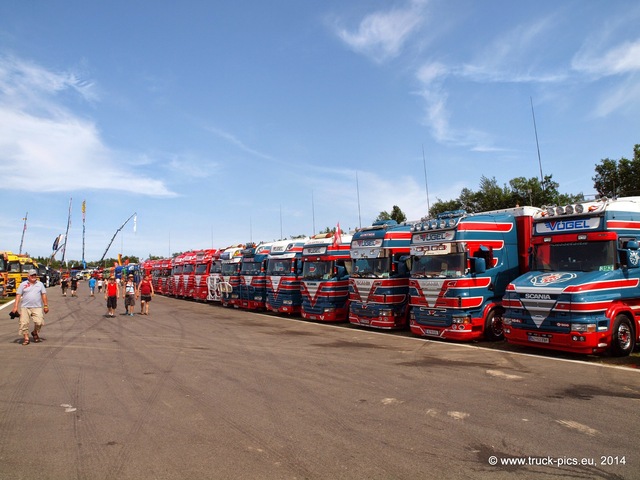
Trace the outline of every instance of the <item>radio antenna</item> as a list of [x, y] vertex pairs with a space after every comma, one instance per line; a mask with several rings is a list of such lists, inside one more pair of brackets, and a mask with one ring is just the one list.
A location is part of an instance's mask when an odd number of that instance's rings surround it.
[[533, 121], [535, 135], [536, 141], [538, 159], [539, 163], [540, 175], [541, 186], [544, 191], [544, 179], [542, 169], [540, 152], [538, 138], [537, 129], [534, 110], [532, 99], [532, 97], [530, 97], [530, 101], [531, 105]]
[[427, 216], [429, 216], [430, 209], [429, 194], [427, 178], [426, 160], [424, 150], [424, 144], [422, 144], [423, 164], [424, 170], [425, 184], [427, 203]]

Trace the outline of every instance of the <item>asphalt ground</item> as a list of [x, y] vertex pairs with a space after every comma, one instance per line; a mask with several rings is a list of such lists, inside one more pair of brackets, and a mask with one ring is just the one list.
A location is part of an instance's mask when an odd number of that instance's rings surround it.
[[50, 310], [42, 334], [43, 342], [22, 347], [16, 320], [9, 319], [7, 307], [0, 314], [0, 479], [442, 479], [506, 478], [640, 479], [640, 376], [638, 356], [631, 357], [624, 366], [607, 364], [607, 360], [586, 361], [427, 340], [404, 335], [313, 323], [293, 318], [259, 314], [160, 296], [153, 297], [150, 316], [125, 317], [122, 299], [115, 318], [107, 318], [104, 297], [88, 297], [86, 285], [81, 285], [79, 298], [62, 297], [58, 288], [49, 289]]

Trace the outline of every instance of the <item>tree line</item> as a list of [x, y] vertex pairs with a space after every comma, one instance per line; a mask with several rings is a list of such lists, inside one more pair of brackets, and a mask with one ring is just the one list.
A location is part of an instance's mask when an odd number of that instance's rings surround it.
[[[583, 193], [572, 194], [559, 192], [559, 183], [554, 181], [552, 175], [545, 175], [542, 181], [538, 178], [516, 177], [500, 187], [495, 177], [489, 178], [482, 175], [478, 191], [464, 187], [456, 199], [444, 201], [439, 198], [430, 208], [427, 216], [432, 218], [445, 211], [462, 210], [471, 213], [504, 209], [527, 205], [539, 207], [557, 205], [563, 205], [585, 201]], [[603, 159], [595, 166], [594, 187], [599, 197], [609, 197], [640, 196], [640, 144], [635, 144], [633, 151], [633, 159], [623, 158], [616, 160], [607, 158]], [[376, 220], [395, 220], [399, 223], [406, 221], [406, 214], [395, 204], [391, 212], [381, 211]]]

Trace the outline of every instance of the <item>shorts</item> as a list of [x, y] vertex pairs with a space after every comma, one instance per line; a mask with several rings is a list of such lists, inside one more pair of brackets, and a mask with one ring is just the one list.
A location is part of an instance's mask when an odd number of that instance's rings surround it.
[[151, 300], [151, 295], [141, 295], [141, 302], [150, 302]]
[[128, 293], [125, 297], [125, 306], [135, 306], [135, 295], [129, 294]]
[[24, 334], [29, 332], [29, 326], [30, 320], [33, 320], [35, 326], [36, 325], [42, 326], [44, 323], [43, 307], [33, 308], [22, 307], [20, 311], [19, 328], [19, 333]]
[[118, 308], [117, 307], [117, 303], [118, 297], [116, 296], [109, 296], [107, 299], [107, 308], [112, 309]]

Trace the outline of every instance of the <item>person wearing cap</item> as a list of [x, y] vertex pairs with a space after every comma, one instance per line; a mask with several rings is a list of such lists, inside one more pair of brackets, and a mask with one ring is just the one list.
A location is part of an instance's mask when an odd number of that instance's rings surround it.
[[14, 305], [12, 311], [15, 314], [20, 308], [19, 332], [23, 337], [22, 345], [26, 345], [30, 344], [29, 335], [30, 320], [34, 322], [34, 329], [31, 333], [33, 337], [34, 342], [40, 342], [39, 332], [44, 324], [44, 316], [49, 310], [46, 289], [43, 283], [39, 280], [37, 271], [34, 268], [28, 271], [28, 279], [22, 282], [17, 290]]
[[127, 311], [126, 315], [133, 316], [134, 314], [135, 300], [138, 293], [136, 285], [134, 281], [134, 274], [129, 274], [126, 282], [123, 289], [122, 293]]

